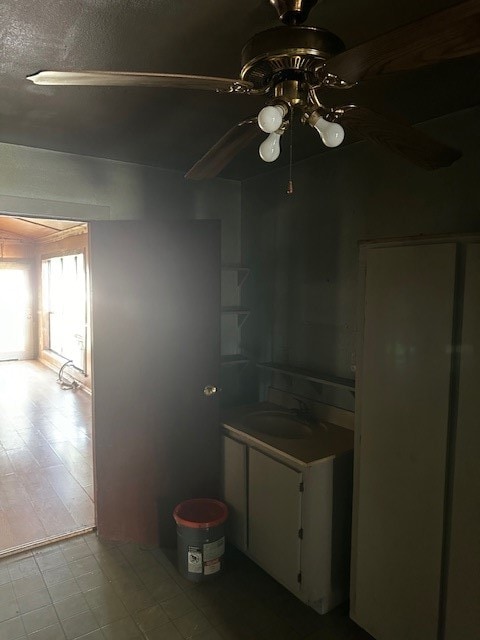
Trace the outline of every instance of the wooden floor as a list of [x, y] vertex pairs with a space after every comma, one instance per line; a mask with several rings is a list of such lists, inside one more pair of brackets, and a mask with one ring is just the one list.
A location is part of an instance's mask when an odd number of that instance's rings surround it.
[[92, 444], [91, 435], [91, 397], [82, 391], [62, 390], [56, 381], [57, 374], [36, 361], [0, 362], [0, 553], [12, 548], [72, 532], [94, 524]]

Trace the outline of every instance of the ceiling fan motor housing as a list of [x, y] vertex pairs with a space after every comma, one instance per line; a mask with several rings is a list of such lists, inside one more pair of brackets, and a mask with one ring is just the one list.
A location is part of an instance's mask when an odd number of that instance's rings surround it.
[[282, 26], [263, 31], [255, 35], [247, 42], [242, 51], [242, 60], [241, 79], [253, 83], [255, 89], [263, 89], [288, 80], [297, 81], [303, 84], [316, 84], [321, 78], [321, 70], [325, 61], [345, 50], [345, 45], [335, 34], [320, 28], [308, 26]]

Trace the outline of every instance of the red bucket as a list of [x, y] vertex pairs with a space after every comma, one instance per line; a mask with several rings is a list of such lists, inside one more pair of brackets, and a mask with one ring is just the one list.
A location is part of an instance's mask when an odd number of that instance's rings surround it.
[[188, 579], [197, 582], [213, 579], [222, 572], [225, 546], [224, 524], [228, 515], [228, 510], [225, 504], [215, 499], [202, 498], [187, 500], [181, 503], [174, 509], [173, 516], [177, 525], [177, 543], [178, 565], [181, 574]]
[[216, 527], [225, 522], [228, 516], [228, 509], [226, 505], [218, 500], [205, 498], [187, 500], [181, 503], [174, 509], [173, 516], [177, 525], [193, 528], [201, 528], [203, 529]]

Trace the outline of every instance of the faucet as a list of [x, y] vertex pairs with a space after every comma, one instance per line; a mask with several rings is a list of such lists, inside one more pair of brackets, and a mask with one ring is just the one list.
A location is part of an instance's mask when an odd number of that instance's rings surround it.
[[299, 404], [298, 408], [292, 408], [291, 410], [299, 419], [308, 424], [316, 423], [315, 417], [310, 408], [309, 405], [299, 398], [295, 397], [294, 396], [294, 400]]

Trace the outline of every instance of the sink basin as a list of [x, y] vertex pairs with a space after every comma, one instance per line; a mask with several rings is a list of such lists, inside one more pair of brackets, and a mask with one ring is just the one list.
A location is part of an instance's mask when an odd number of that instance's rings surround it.
[[289, 439], [301, 439], [309, 437], [313, 434], [313, 429], [308, 425], [286, 412], [282, 411], [258, 411], [246, 415], [242, 420], [245, 427], [253, 431], [266, 435]]

